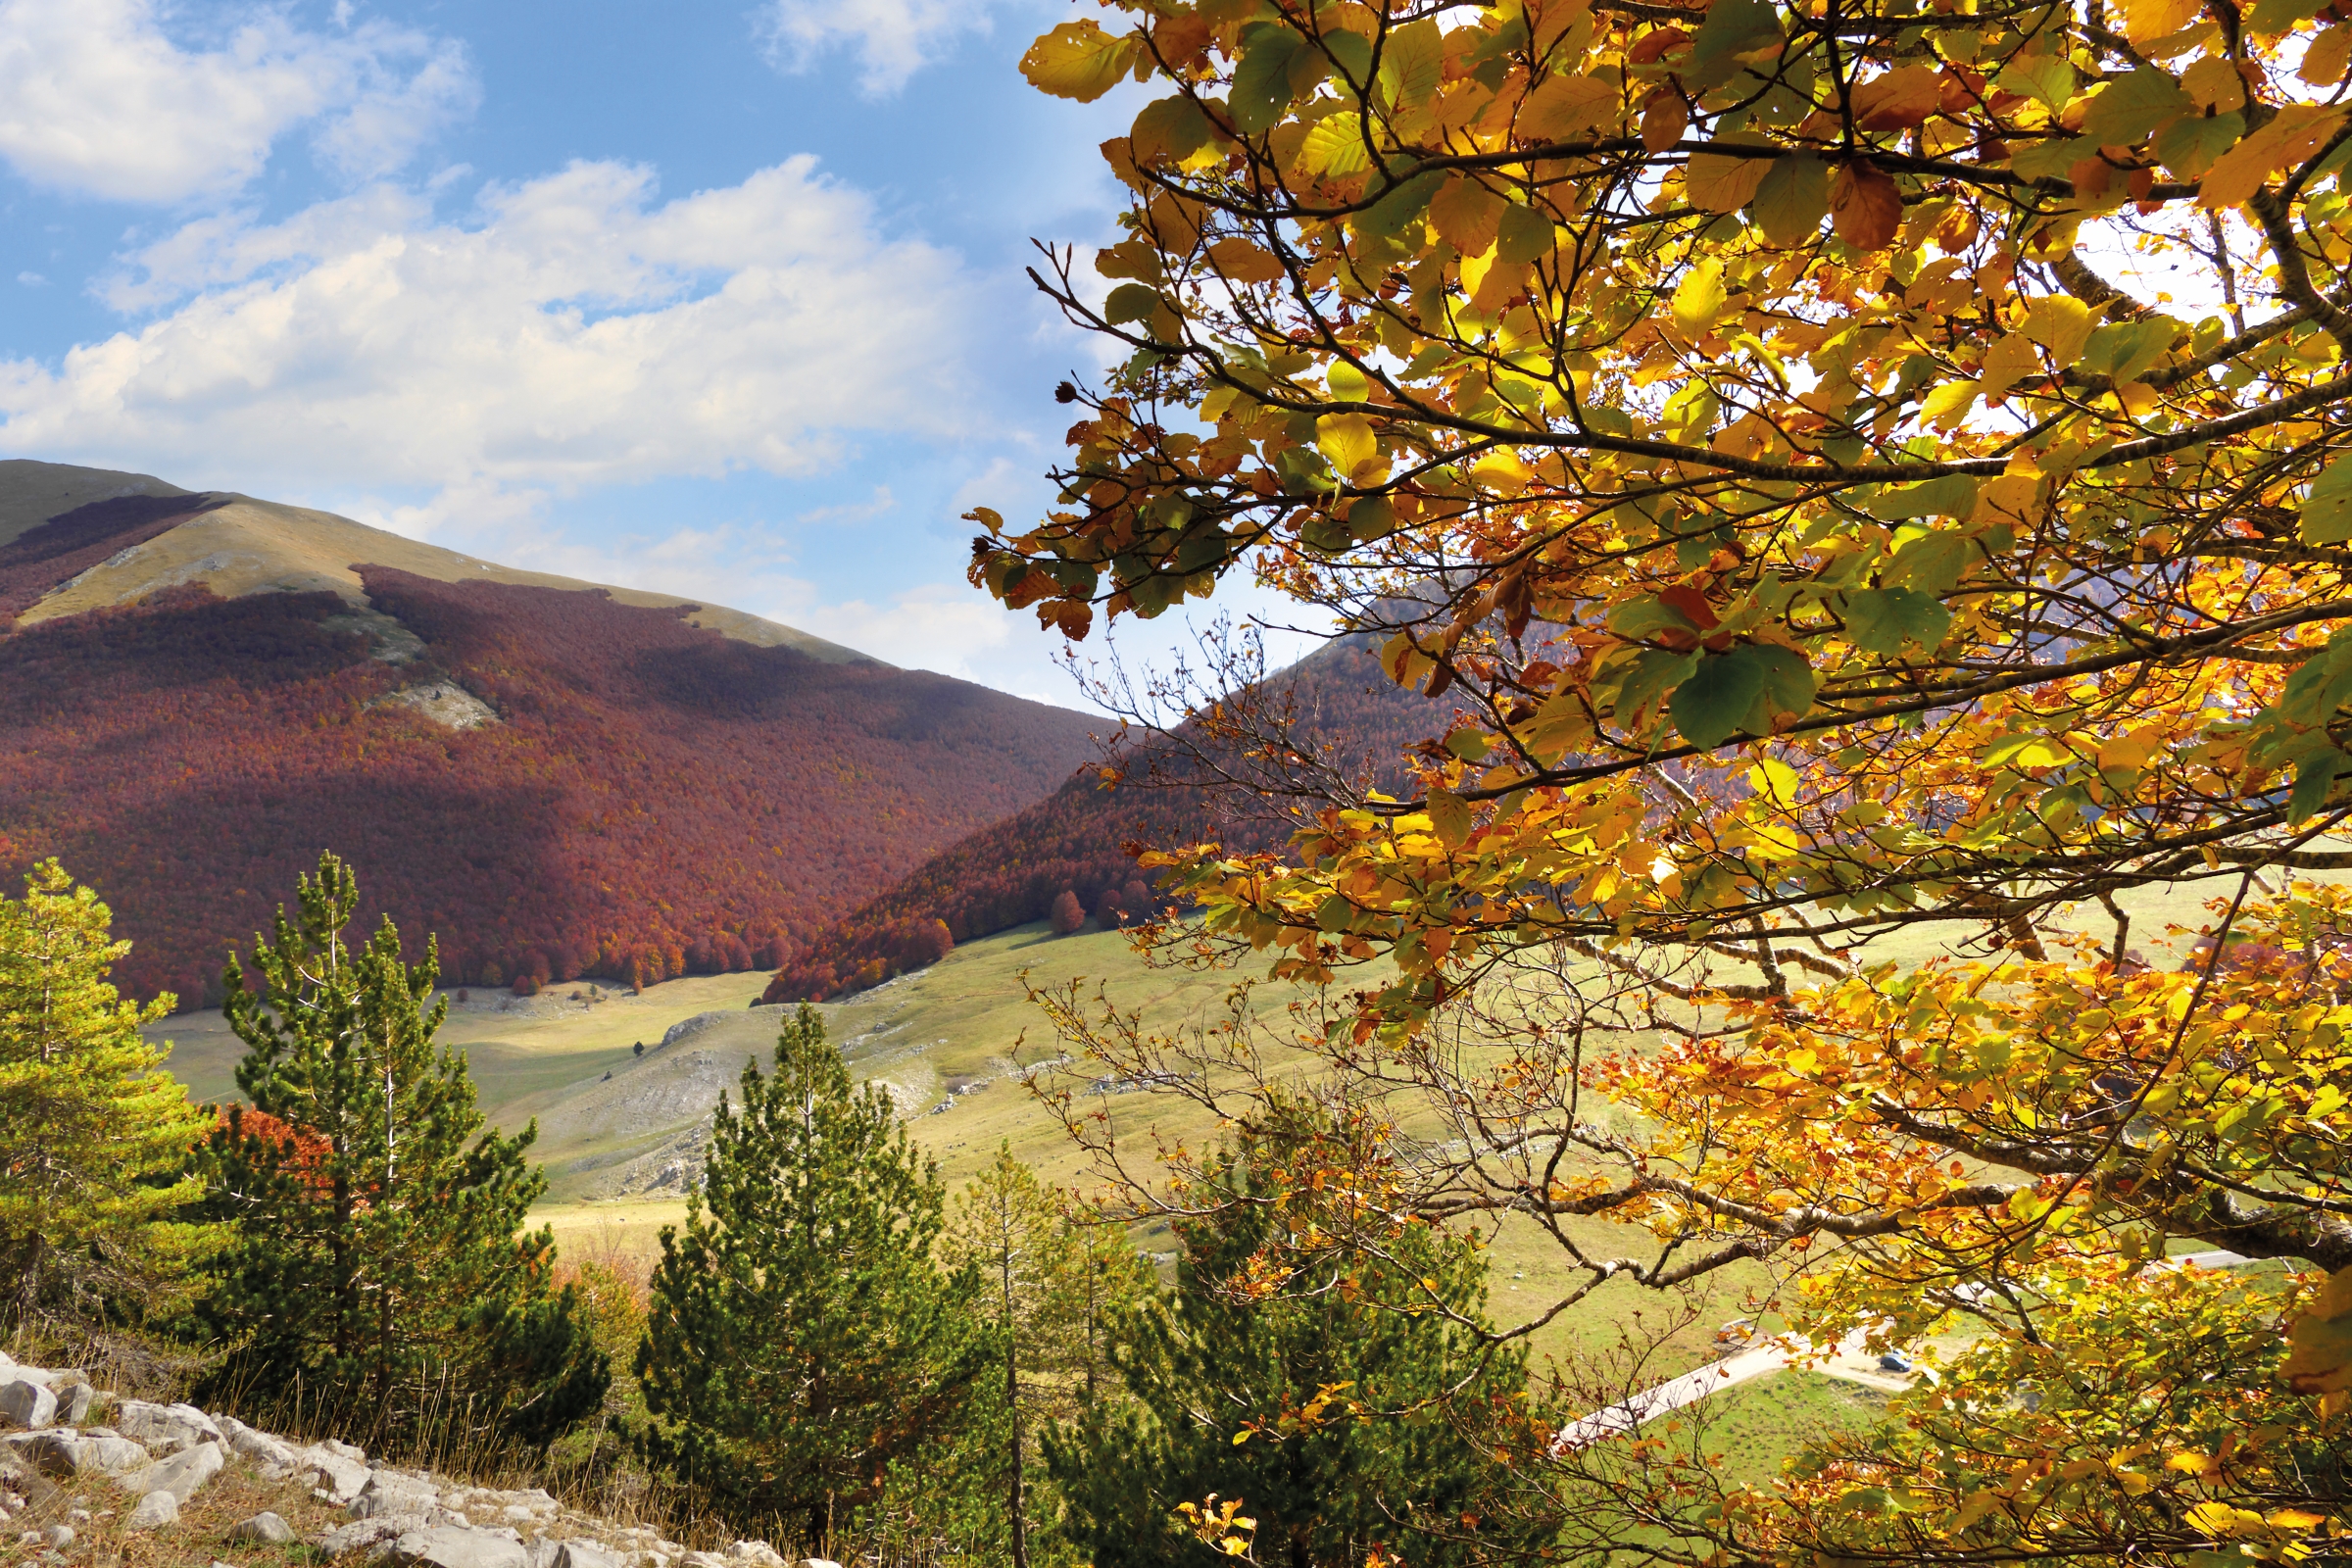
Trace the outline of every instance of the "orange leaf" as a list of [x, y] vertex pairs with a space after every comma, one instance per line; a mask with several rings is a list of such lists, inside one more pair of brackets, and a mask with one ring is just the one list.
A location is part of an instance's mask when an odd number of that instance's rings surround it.
[[1644, 148], [1653, 154], [1671, 149], [1679, 142], [1690, 122], [1689, 109], [1680, 92], [1670, 86], [1657, 89], [1645, 100], [1641, 122], [1641, 133]]
[[1896, 131], [1917, 126], [1939, 108], [1944, 81], [1936, 69], [1923, 64], [1894, 70], [1854, 87], [1851, 98], [1852, 115], [1859, 129], [1875, 132]]
[[1859, 250], [1882, 249], [1892, 242], [1900, 226], [1902, 215], [1901, 192], [1892, 178], [1864, 159], [1844, 165], [1831, 184], [1830, 199], [1834, 226], [1839, 238]]

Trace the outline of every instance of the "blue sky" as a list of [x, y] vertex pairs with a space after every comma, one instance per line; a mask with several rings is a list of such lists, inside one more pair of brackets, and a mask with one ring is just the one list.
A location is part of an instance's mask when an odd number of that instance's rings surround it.
[[[0, 0], [0, 455], [118, 466], [327, 509], [514, 564], [673, 591], [767, 614], [889, 659], [1060, 702], [1077, 700], [1049, 637], [962, 585], [969, 505], [992, 504], [1015, 521], [1041, 508], [1066, 416], [1050, 389], [1095, 351], [1041, 304], [1022, 275], [1032, 237], [1086, 246], [1110, 238], [1119, 194], [1094, 149], [1134, 112], [1127, 91], [1090, 107], [1042, 98], [1013, 69], [1028, 40], [1070, 10], [1054, 0], [784, 0], [710, 5], [564, 0], [255, 4], [131, 0]], [[1149, 659], [1182, 633], [1163, 621], [1121, 645]]]

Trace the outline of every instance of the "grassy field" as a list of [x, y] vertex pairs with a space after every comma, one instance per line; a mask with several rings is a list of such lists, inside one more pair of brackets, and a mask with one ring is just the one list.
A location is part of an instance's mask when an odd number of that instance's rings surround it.
[[[494, 991], [456, 1001], [441, 1039], [466, 1053], [490, 1120], [511, 1130], [536, 1118], [552, 1191], [534, 1218], [553, 1226], [567, 1254], [652, 1254], [661, 1229], [684, 1214], [683, 1185], [612, 1197], [617, 1177], [648, 1174], [690, 1135], [750, 1057], [766, 1058], [785, 1009], [753, 1007], [765, 976], [743, 974], [680, 980], [639, 994], [562, 985], [526, 1001]], [[1055, 1075], [1060, 1044], [1022, 987], [1081, 980], [1163, 1028], [1217, 1016], [1235, 974], [1148, 967], [1120, 933], [1090, 930], [1064, 939], [1031, 925], [968, 944], [933, 967], [819, 1009], [858, 1077], [884, 1083], [952, 1186], [960, 1185], [1006, 1142], [1019, 1157], [1058, 1184], [1087, 1185], [1090, 1173], [1059, 1123], [1024, 1081], [1023, 1070], [1047, 1063], [1040, 1082], [1085, 1082]], [[1711, 1357], [1715, 1325], [1735, 1316], [1771, 1317], [1776, 1278], [1755, 1265], [1715, 1275], [1702, 1290], [1666, 1298], [1612, 1282], [1532, 1338], [1539, 1359], [1611, 1348], [1629, 1341], [1657, 1346], [1644, 1362], [1666, 1376]], [[1556, 1299], [1572, 1279], [1556, 1244], [1531, 1223], [1512, 1220], [1491, 1242], [1490, 1311], [1505, 1327], [1527, 1323]], [[216, 1012], [176, 1016], [155, 1032], [175, 1042], [172, 1067], [202, 1100], [233, 1096], [233, 1066], [242, 1049]], [[1137, 1093], [1091, 1101], [1115, 1115], [1123, 1143], [1146, 1149], [1155, 1137], [1200, 1146], [1217, 1135], [1203, 1111], [1168, 1098]], [[2181, 946], [2164, 927], [2203, 923], [2203, 893], [2132, 896], [2133, 946], [2157, 956]], [[1570, 1231], [1579, 1245], [1602, 1255], [1642, 1255], [1656, 1244], [1647, 1234], [1592, 1219]], [[1873, 949], [1911, 961], [1935, 950], [1926, 934], [1901, 934]], [[1138, 1231], [1137, 1245], [1164, 1255], [1174, 1246], [1164, 1227]], [[1287, 993], [1261, 989], [1261, 1007], [1277, 1014]], [[2103, 933], [2108, 917], [2094, 906], [2078, 923]], [[672, 1027], [692, 1023], [682, 1039], [662, 1045]]]

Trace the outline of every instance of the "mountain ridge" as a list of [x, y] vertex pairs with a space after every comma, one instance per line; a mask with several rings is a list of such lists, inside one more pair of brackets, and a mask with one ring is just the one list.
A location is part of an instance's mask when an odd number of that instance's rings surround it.
[[352, 860], [374, 918], [390, 913], [416, 945], [435, 934], [451, 983], [532, 987], [591, 975], [636, 984], [783, 962], [807, 933], [888, 886], [930, 853], [1052, 791], [1090, 754], [1099, 719], [866, 657], [774, 622], [679, 598], [510, 569], [324, 514], [221, 492], [188, 492], [145, 474], [14, 463], [0, 469], [0, 589], [24, 602], [0, 645], [0, 872], [53, 853], [109, 899], [134, 948], [122, 972], [134, 993], [170, 989], [193, 1005], [215, 996], [226, 948], [262, 927], [323, 849]]

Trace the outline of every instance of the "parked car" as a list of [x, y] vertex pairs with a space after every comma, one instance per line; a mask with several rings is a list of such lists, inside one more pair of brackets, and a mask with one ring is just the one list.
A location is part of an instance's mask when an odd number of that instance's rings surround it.
[[1902, 1352], [1890, 1350], [1882, 1354], [1878, 1360], [1878, 1366], [1881, 1371], [1899, 1374], [1906, 1374], [1913, 1371], [1913, 1362]]

